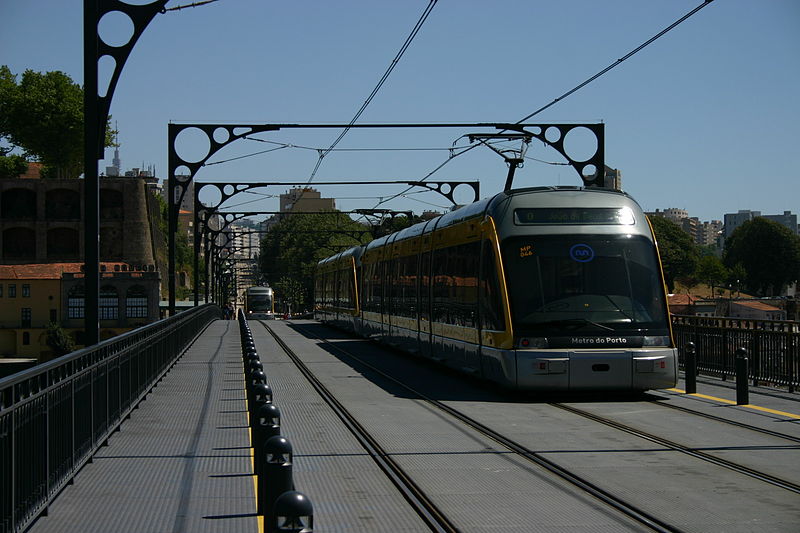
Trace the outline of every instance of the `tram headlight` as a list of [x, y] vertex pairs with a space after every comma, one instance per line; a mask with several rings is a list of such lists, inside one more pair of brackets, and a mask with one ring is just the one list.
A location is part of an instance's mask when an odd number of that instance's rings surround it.
[[647, 347], [648, 346], [670, 346], [670, 338], [667, 336], [645, 336], [643, 339], [643, 346]]

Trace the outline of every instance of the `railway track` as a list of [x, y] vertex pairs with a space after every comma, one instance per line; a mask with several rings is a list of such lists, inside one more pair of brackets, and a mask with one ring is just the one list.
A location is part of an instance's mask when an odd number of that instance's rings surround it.
[[[421, 400], [447, 414], [482, 435], [496, 442], [522, 459], [534, 464], [576, 488], [588, 494], [637, 523], [653, 531], [665, 533], [678, 533], [682, 530], [652, 515], [642, 508], [630, 503], [553, 461], [492, 429], [471, 417], [437, 400], [431, 398], [389, 375], [348, 351], [326, 340], [306, 331], [305, 334], [327, 344], [337, 351], [353, 359], [384, 378], [401, 387]], [[266, 323], [260, 322], [274, 339], [346, 425], [419, 514], [434, 531], [459, 531], [456, 527], [436, 506], [402, 469], [352, 416], [279, 336]]]
[[[560, 403], [549, 403], [553, 406], [590, 420], [616, 429], [667, 448], [734, 471], [761, 481], [795, 493], [800, 494], [800, 484], [792, 482], [716, 456], [653, 434], [609, 418], [592, 413], [575, 407]], [[796, 438], [765, 430], [761, 432], [798, 442]], [[756, 431], [760, 429], [746, 424], [733, 423], [735, 425]]]
[[663, 407], [679, 411], [736, 427], [749, 430], [761, 434], [782, 439], [800, 444], [800, 437], [798, 437], [737, 421], [681, 406], [665, 403], [662, 401], [655, 401], [651, 403]]

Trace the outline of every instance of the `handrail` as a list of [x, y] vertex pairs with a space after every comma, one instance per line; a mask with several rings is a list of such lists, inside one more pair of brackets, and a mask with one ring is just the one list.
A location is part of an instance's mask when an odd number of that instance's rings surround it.
[[222, 315], [217, 305], [208, 304], [178, 314], [4, 378], [0, 380], [0, 515], [0, 533], [23, 531], [45, 510], [55, 497], [86, 463], [209, 323]]
[[679, 354], [679, 364], [683, 363], [684, 350], [688, 342], [693, 342], [696, 348], [697, 371], [725, 379], [735, 376], [735, 357], [737, 348], [745, 348], [749, 361], [749, 376], [755, 386], [763, 382], [787, 388], [792, 393], [800, 386], [800, 322], [746, 319], [727, 317], [710, 317], [679, 315], [672, 315], [672, 323]]

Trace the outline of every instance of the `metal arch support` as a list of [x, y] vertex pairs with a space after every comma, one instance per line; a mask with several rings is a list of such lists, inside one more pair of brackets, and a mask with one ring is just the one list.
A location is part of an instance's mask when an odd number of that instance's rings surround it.
[[454, 205], [458, 205], [454, 198], [454, 194], [457, 187], [461, 185], [467, 185], [471, 187], [473, 192], [473, 199], [469, 203], [474, 203], [480, 199], [480, 181], [456, 181], [436, 182], [408, 181], [409, 185], [422, 187], [440, 194], [446, 198]]
[[113, 46], [105, 43], [97, 33], [97, 61], [106, 56], [111, 57], [115, 62], [113, 71], [106, 91], [105, 96], [98, 96], [99, 107], [98, 136], [100, 143], [98, 147], [98, 160], [103, 158], [105, 131], [106, 124], [113, 95], [125, 64], [132, 50], [145, 29], [157, 14], [166, 12], [165, 5], [168, 0], [158, 0], [142, 5], [131, 5], [119, 0], [86, 0], [95, 2], [97, 6], [97, 19], [94, 32], [98, 30], [97, 26], [105, 15], [114, 12], [120, 12], [127, 16], [133, 24], [133, 33], [128, 43], [120, 46]]
[[[578, 173], [585, 186], [603, 187], [605, 167], [604, 158], [604, 123], [594, 123], [592, 124], [540, 124], [536, 125], [522, 124], [503, 124], [497, 125], [497, 129], [515, 131], [532, 137], [553, 148], [568, 161], [569, 165]], [[585, 128], [594, 134], [597, 145], [595, 153], [585, 161], [578, 161], [570, 156], [564, 145], [565, 139], [570, 132], [579, 128]], [[511, 188], [510, 179], [506, 186], [506, 190]]]
[[[99, 314], [98, 309], [100, 273], [99, 235], [100, 231], [99, 212], [99, 183], [98, 160], [104, 158], [105, 136], [109, 110], [115, 89], [128, 56], [149, 23], [164, 7], [168, 0], [156, 0], [145, 5], [131, 5], [118, 0], [83, 0], [83, 39], [84, 93], [83, 100], [84, 122], [84, 142], [83, 146], [84, 166], [84, 279], [85, 286], [84, 345], [89, 346], [99, 343]], [[104, 42], [98, 32], [102, 18], [112, 12], [120, 12], [132, 21], [134, 28], [132, 36], [127, 43], [121, 46], [111, 46]], [[99, 62], [104, 57], [110, 57], [114, 62], [113, 72], [103, 94], [99, 90]]]
[[[179, 210], [184, 197], [195, 175], [208, 159], [225, 146], [250, 134], [279, 130], [280, 126], [263, 124], [255, 125], [182, 124], [169, 123], [168, 128], [168, 242], [169, 266], [169, 315], [175, 314], [175, 235], [177, 229]], [[195, 128], [205, 134], [209, 145], [208, 153], [198, 161], [188, 161], [178, 155], [176, 148], [176, 141], [181, 132]], [[189, 171], [187, 176], [177, 176], [177, 170], [182, 167], [186, 167]], [[166, 0], [161, 1], [166, 4]]]
[[[395, 184], [402, 184], [421, 187], [440, 194], [450, 201], [453, 205], [457, 205], [454, 198], [455, 190], [462, 185], [467, 185], [471, 187], [473, 192], [473, 198], [469, 203], [475, 202], [480, 199], [480, 181], [445, 181], [441, 182], [431, 181], [412, 181], [398, 180], [393, 181], [325, 182], [318, 182], [314, 185]], [[279, 185], [290, 186], [308, 186], [308, 182], [263, 182], [241, 183], [211, 182], [195, 182], [196, 195], [205, 187], [214, 187], [220, 195], [220, 200], [214, 205], [205, 206], [212, 208], [219, 208], [228, 200], [238, 194], [253, 189]]]
[[[170, 197], [172, 201], [172, 207], [179, 206], [184, 197], [189, 185], [200, 168], [214, 155], [221, 149], [233, 142], [252, 134], [280, 130], [280, 126], [269, 124], [256, 125], [252, 124], [233, 125], [213, 124], [179, 124], [169, 123], [168, 128], [168, 178], [170, 182]], [[206, 137], [209, 148], [207, 154], [197, 161], [188, 161], [178, 155], [176, 143], [178, 137], [182, 132], [193, 129], [201, 131]], [[178, 177], [175, 172], [182, 167], [186, 167], [189, 171], [188, 175]]]

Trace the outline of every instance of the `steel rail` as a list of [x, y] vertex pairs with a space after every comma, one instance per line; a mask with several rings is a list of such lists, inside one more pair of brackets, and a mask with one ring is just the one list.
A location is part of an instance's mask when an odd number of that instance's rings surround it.
[[800, 437], [790, 435], [740, 422], [715, 415], [698, 411], [685, 407], [665, 403], [662, 401], [656, 400], [652, 402], [660, 407], [672, 409], [698, 416], [748, 430], [798, 443], [800, 443]]
[[550, 405], [635, 436], [658, 444], [673, 450], [734, 471], [795, 493], [800, 494], [800, 485], [751, 468], [675, 442], [632, 427], [617, 421], [560, 403], [550, 403]]
[[432, 531], [443, 533], [454, 533], [460, 531], [410, 477], [391, 457], [369, 433], [311, 371], [285, 342], [263, 321], [259, 321], [298, 368], [307, 380], [356, 438], [370, 456], [398, 489]]
[[625, 501], [600, 487], [544, 457], [541, 453], [533, 451], [438, 400], [433, 399], [371, 365], [352, 353], [325, 339], [307, 332], [312, 337], [318, 339], [384, 378], [405, 389], [430, 405], [446, 413], [485, 436], [505, 447], [519, 456], [541, 467], [563, 480], [584, 491], [628, 517], [649, 528], [660, 533], [683, 533], [681, 529], [669, 524]]

